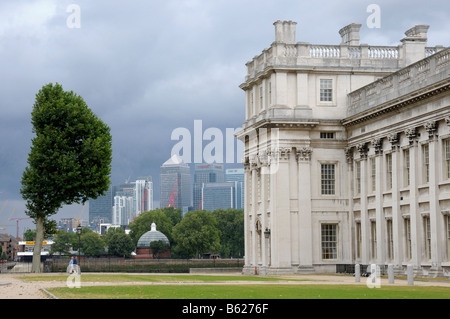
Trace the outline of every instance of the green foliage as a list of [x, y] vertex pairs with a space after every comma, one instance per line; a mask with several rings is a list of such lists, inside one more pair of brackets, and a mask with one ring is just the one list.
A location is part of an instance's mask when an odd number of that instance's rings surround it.
[[51, 254], [58, 253], [62, 255], [70, 254], [70, 250], [75, 246], [76, 248], [78, 245], [78, 237], [75, 233], [69, 232], [64, 231], [66, 230], [58, 230], [55, 237], [53, 240], [53, 244], [51, 247]]
[[159, 258], [159, 254], [162, 253], [166, 252], [170, 247], [167, 243], [161, 240], [157, 241], [154, 241], [150, 243], [150, 248], [151, 248], [153, 253], [156, 258]]
[[[36, 221], [36, 242], [41, 243], [45, 233], [49, 234], [55, 230], [55, 222], [48, 219], [55, 214], [63, 204], [84, 203], [90, 198], [96, 198], [106, 192], [109, 188], [112, 156], [110, 128], [93, 113], [82, 98], [71, 91], [64, 91], [61, 85], [50, 84], [44, 86], [37, 94], [31, 115], [34, 136], [27, 161], [28, 165], [23, 172], [21, 193], [26, 202], [26, 214]], [[41, 245], [37, 244], [35, 248], [33, 258], [33, 271], [38, 273]]]
[[105, 252], [105, 248], [106, 246], [104, 241], [100, 236], [100, 235], [94, 232], [87, 229], [88, 228], [83, 228], [83, 232], [81, 236], [81, 252], [82, 252], [87, 256], [99, 256], [104, 254]]
[[129, 235], [128, 235], [123, 232], [116, 232], [113, 234], [108, 239], [107, 247], [108, 245], [108, 254], [118, 256], [130, 257], [132, 252], [134, 251], [135, 247], [132, 240]]
[[32, 140], [32, 144], [28, 159], [28, 164], [23, 173], [21, 194], [27, 201], [27, 214], [33, 218], [40, 216], [45, 218], [49, 215], [55, 214], [62, 204], [83, 203], [90, 198], [96, 198], [108, 189], [110, 182], [110, 165], [112, 156], [110, 128], [99, 119], [88, 107], [83, 99], [71, 91], [64, 91], [61, 85], [48, 84], [41, 89], [37, 95], [32, 114], [33, 131], [36, 135]]
[[244, 254], [244, 210], [231, 209], [219, 209], [215, 210], [212, 214], [216, 218], [219, 231], [221, 232], [220, 241], [221, 246], [220, 253], [221, 257], [225, 258], [234, 257], [242, 257]]
[[136, 245], [140, 237], [145, 233], [151, 230], [151, 224], [155, 223], [157, 227], [157, 230], [164, 234], [168, 238], [170, 243], [173, 244], [172, 231], [172, 221], [165, 213], [163, 209], [155, 209], [155, 210], [143, 212], [139, 216], [135, 218], [133, 222], [129, 224], [130, 230], [129, 234], [133, 241], [134, 245]]
[[215, 253], [219, 251], [220, 247], [220, 232], [217, 228], [217, 221], [211, 212], [202, 210], [199, 210], [186, 213], [183, 219], [173, 229], [173, 237], [177, 244], [176, 251], [178, 252], [182, 252], [188, 257], [193, 257], [197, 258], [204, 253]]
[[27, 241], [33, 241], [36, 236], [36, 230], [27, 229], [24, 233], [24, 240]]

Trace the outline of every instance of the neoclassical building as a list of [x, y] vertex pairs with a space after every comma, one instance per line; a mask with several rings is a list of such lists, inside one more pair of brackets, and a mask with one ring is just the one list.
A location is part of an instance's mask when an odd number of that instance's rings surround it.
[[368, 264], [393, 265], [397, 272], [402, 272], [411, 263], [418, 275], [450, 275], [450, 50], [441, 46], [427, 47], [427, 25], [417, 25], [407, 30], [399, 46], [373, 46], [359, 43], [360, 24], [351, 24], [338, 31], [342, 39], [340, 45], [316, 45], [296, 41], [296, 22], [278, 20], [275, 25], [275, 41], [247, 64], [247, 74], [241, 86], [246, 96], [246, 119], [236, 136], [244, 142], [245, 192], [245, 272], [273, 274], [311, 272], [336, 272], [336, 265]]

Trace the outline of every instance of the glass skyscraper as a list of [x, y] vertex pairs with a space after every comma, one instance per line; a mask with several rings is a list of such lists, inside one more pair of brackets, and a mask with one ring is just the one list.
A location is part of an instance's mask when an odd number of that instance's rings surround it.
[[194, 172], [193, 195], [193, 210], [202, 209], [202, 185], [205, 183], [220, 183], [225, 181], [223, 165], [217, 164], [196, 164]]
[[162, 165], [160, 169], [160, 206], [161, 208], [170, 206], [181, 209], [183, 214], [187, 212], [192, 203], [191, 196], [191, 180], [190, 167], [185, 163], [182, 160], [179, 156], [174, 155]]
[[226, 169], [225, 174], [225, 181], [228, 182], [236, 182], [235, 187], [236, 188], [235, 193], [235, 206], [234, 208], [240, 209], [244, 209], [244, 196], [245, 192], [244, 185], [244, 171], [243, 167], [238, 169]]

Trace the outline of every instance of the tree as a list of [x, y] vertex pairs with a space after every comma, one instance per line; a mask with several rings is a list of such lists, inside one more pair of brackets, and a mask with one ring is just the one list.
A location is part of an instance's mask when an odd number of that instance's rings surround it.
[[130, 236], [129, 236], [123, 232], [115, 232], [109, 237], [107, 242], [105, 241], [108, 247], [108, 254], [116, 256], [121, 256], [130, 257], [135, 248], [133, 241]]
[[36, 236], [36, 232], [35, 230], [27, 229], [24, 233], [24, 237], [25, 241], [33, 241]]
[[157, 241], [153, 241], [150, 243], [150, 247], [154, 256], [157, 258], [159, 258], [159, 254], [162, 253], [166, 252], [170, 247], [168, 243], [161, 240]]
[[51, 249], [51, 254], [58, 253], [62, 255], [69, 254], [70, 254], [71, 249], [78, 246], [78, 237], [75, 233], [69, 232], [64, 231], [66, 230], [58, 230], [52, 244]]
[[172, 245], [173, 240], [172, 237], [172, 222], [170, 218], [165, 214], [163, 210], [159, 209], [155, 209], [155, 210], [143, 212], [139, 216], [135, 218], [133, 222], [129, 224], [130, 230], [129, 234], [132, 239], [134, 244], [136, 245], [140, 237], [145, 233], [151, 230], [151, 224], [154, 223], [156, 224], [157, 230], [164, 234]]
[[217, 226], [221, 233], [220, 239], [221, 247], [220, 253], [222, 257], [242, 257], [244, 254], [244, 210], [233, 209], [229, 208], [230, 209], [218, 209], [212, 212], [215, 217], [217, 221], [218, 226]]
[[112, 156], [110, 128], [93, 113], [82, 98], [71, 91], [67, 92], [58, 84], [50, 84], [44, 86], [37, 94], [31, 115], [34, 136], [28, 159], [28, 165], [23, 172], [21, 193], [26, 202], [26, 214], [35, 220], [36, 228], [36, 241], [33, 256], [32, 272], [40, 272], [40, 255], [45, 232], [49, 231], [56, 224], [50, 218], [64, 205], [69, 205], [75, 203], [84, 203], [90, 198], [96, 198], [107, 191], [110, 184], [111, 162]]
[[199, 210], [186, 213], [183, 219], [173, 229], [172, 235], [177, 245], [177, 251], [181, 254], [190, 257], [198, 258], [201, 254], [209, 252], [216, 253], [220, 250], [220, 232], [217, 228], [217, 221], [210, 211]]
[[105, 249], [106, 245], [104, 241], [100, 236], [100, 235], [86, 228], [83, 228], [83, 231], [81, 237], [81, 251], [84, 255], [89, 256], [99, 256], [105, 253]]

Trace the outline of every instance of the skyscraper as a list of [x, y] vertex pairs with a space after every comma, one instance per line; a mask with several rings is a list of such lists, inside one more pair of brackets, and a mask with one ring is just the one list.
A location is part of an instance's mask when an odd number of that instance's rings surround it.
[[235, 197], [234, 202], [235, 200], [235, 207], [233, 208], [240, 209], [244, 209], [244, 196], [245, 192], [244, 183], [244, 170], [245, 169], [242, 168], [238, 169], [226, 169], [225, 174], [225, 181], [228, 182], [235, 182]]
[[213, 164], [196, 164], [194, 173], [193, 196], [193, 209], [201, 209], [202, 205], [202, 185], [205, 183], [217, 183], [224, 182], [224, 170], [223, 165]]
[[235, 197], [236, 186], [237, 182], [222, 182], [218, 183], [203, 183], [202, 188], [202, 196], [201, 209], [209, 211], [213, 211], [219, 209], [236, 208]]
[[191, 178], [189, 166], [177, 155], [174, 155], [162, 165], [160, 169], [160, 206], [161, 208], [170, 206], [181, 209], [183, 214], [187, 212], [192, 203], [191, 198]]
[[109, 190], [102, 196], [100, 196], [96, 199], [89, 199], [89, 223], [96, 221], [102, 220], [104, 222], [108, 223], [112, 222], [112, 207], [114, 204], [114, 187], [110, 186]]

